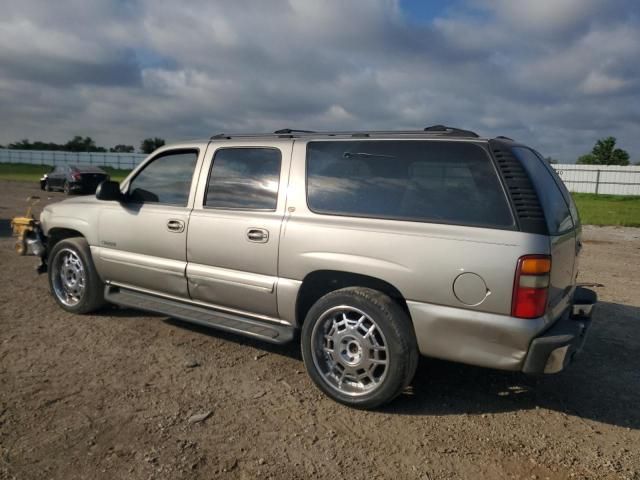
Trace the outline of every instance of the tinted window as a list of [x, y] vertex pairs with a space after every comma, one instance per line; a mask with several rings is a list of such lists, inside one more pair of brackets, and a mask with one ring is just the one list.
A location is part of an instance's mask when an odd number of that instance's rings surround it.
[[217, 151], [214, 157], [205, 202], [205, 206], [213, 208], [276, 210], [280, 174], [281, 154], [279, 150], [270, 148], [224, 148]]
[[511, 227], [514, 223], [505, 195], [490, 159], [480, 146], [462, 142], [424, 141], [359, 141], [333, 142], [309, 142], [307, 156], [307, 194], [309, 207], [315, 212], [348, 215], [483, 226]]
[[543, 161], [543, 163], [551, 175], [554, 179], [564, 198], [569, 208], [573, 221], [575, 225], [579, 225], [580, 221], [579, 214], [574, 199], [561, 178], [554, 168], [546, 162], [542, 156], [539, 152], [535, 151], [536, 155]]
[[548, 230], [550, 234], [554, 235], [566, 232], [573, 228], [573, 223], [569, 208], [561, 190], [545, 163], [532, 150], [522, 147], [516, 147], [512, 149], [516, 156], [521, 162], [533, 183], [544, 212]]
[[129, 187], [130, 201], [137, 203], [159, 203], [183, 206], [187, 205], [192, 179], [197, 159], [197, 151], [181, 151], [179, 152], [162, 154], [151, 162], [134, 178]]

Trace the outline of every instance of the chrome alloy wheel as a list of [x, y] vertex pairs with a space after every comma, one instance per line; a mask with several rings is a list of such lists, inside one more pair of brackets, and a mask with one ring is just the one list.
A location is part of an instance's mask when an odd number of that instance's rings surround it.
[[86, 286], [86, 272], [82, 261], [77, 252], [66, 248], [60, 251], [56, 257], [54, 262], [52, 276], [53, 289], [57, 298], [66, 306], [72, 307], [78, 304], [81, 300], [84, 294]]
[[314, 364], [323, 379], [329, 386], [342, 394], [355, 397], [371, 393], [381, 385], [386, 376], [389, 366], [386, 340], [379, 326], [366, 314], [357, 308], [343, 305], [331, 308], [322, 314], [313, 328], [311, 340], [311, 351]]

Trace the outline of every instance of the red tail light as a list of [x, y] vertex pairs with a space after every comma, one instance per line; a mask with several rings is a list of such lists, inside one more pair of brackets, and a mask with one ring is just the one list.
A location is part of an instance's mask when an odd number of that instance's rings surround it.
[[73, 180], [77, 181], [81, 180], [81, 174], [79, 173], [73, 173], [72, 176]]
[[551, 257], [544, 255], [527, 255], [520, 258], [518, 261], [514, 284], [512, 303], [512, 316], [527, 319], [540, 317], [545, 313], [547, 305], [551, 266]]

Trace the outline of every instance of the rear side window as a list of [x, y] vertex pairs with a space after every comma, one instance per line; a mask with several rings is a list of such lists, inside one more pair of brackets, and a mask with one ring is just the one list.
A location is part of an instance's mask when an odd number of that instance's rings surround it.
[[217, 150], [213, 160], [205, 202], [205, 207], [214, 208], [266, 210], [275, 210], [277, 205], [281, 160], [281, 151], [273, 148], [224, 148]]
[[309, 142], [307, 149], [307, 197], [309, 208], [318, 213], [481, 226], [514, 228], [514, 221], [503, 190], [491, 160], [482, 148], [471, 143], [436, 141], [335, 141]]
[[543, 156], [538, 152], [534, 151], [543, 163], [555, 181], [563, 196], [569, 208], [573, 221], [576, 226], [580, 224], [580, 219], [578, 210], [574, 200], [566, 186], [558, 174], [553, 167], [552, 167], [545, 161]]
[[548, 167], [544, 163], [532, 150], [524, 147], [513, 147], [513, 154], [519, 159], [524, 168], [527, 172], [533, 184], [544, 212], [548, 230], [551, 235], [556, 235], [564, 233], [573, 229], [574, 224], [569, 207], [564, 197], [560, 187], [556, 182]]

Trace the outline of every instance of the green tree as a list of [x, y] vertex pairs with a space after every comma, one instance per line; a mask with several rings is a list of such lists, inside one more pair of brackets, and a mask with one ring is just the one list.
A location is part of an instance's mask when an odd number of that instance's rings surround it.
[[90, 137], [84, 137], [75, 135], [72, 140], [68, 141], [65, 145], [65, 150], [73, 152], [87, 152], [96, 151], [97, 148], [94, 140]]
[[74, 138], [64, 144], [60, 144], [49, 142], [36, 141], [32, 142], [27, 139], [25, 139], [9, 144], [8, 148], [12, 149], [33, 150], [67, 151], [78, 152], [104, 152], [108, 151], [104, 147], [96, 146], [95, 141], [90, 137], [74, 136]]
[[32, 145], [30, 141], [27, 139], [23, 139], [19, 141], [8, 144], [8, 148], [13, 149], [23, 149], [28, 150], [32, 149]]
[[134, 152], [134, 147], [130, 145], [119, 144], [114, 147], [110, 148], [110, 152], [121, 153], [130, 153]]
[[585, 164], [589, 165], [596, 164], [597, 162], [595, 157], [593, 154], [589, 153], [590, 154], [586, 154], [579, 157], [576, 163], [579, 164]]
[[161, 146], [165, 145], [165, 140], [161, 138], [156, 137], [154, 138], [146, 138], [141, 142], [140, 149], [143, 153], [147, 154], [151, 153]]
[[616, 142], [615, 137], [608, 137], [597, 141], [591, 153], [581, 156], [577, 161], [578, 164], [614, 165], [620, 165], [622, 166], [629, 165], [629, 154], [624, 150], [619, 148], [615, 148]]

